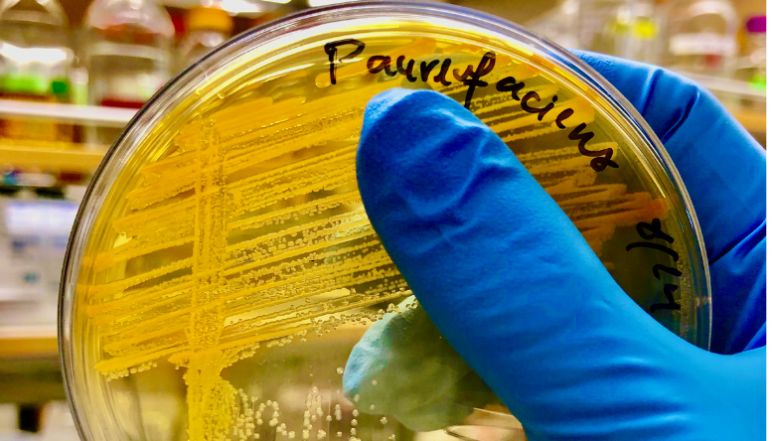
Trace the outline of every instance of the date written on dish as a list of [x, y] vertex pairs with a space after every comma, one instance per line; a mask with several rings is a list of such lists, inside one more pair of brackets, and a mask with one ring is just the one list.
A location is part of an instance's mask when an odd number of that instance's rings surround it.
[[[477, 64], [469, 64], [463, 69], [456, 68], [451, 70], [451, 58], [418, 62], [403, 55], [394, 58], [387, 55], [371, 55], [366, 62], [368, 72], [372, 74], [384, 74], [391, 77], [402, 75], [410, 82], [420, 81], [427, 83], [431, 82], [445, 86], [451, 85], [454, 80], [464, 84], [467, 88], [464, 105], [468, 110], [476, 89], [490, 86], [484, 78], [491, 73], [496, 63], [496, 53], [489, 51], [483, 55]], [[538, 115], [538, 121], [542, 121], [545, 116], [554, 109], [558, 99], [557, 95], [552, 96], [544, 106], [540, 105], [542, 98], [536, 91], [525, 92], [525, 83], [512, 76], [506, 76], [495, 83], [496, 91], [509, 93], [512, 99], [521, 103], [522, 109], [526, 112]], [[598, 173], [609, 167], [618, 168], [618, 164], [611, 159], [614, 152], [611, 148], [593, 150], [587, 149], [587, 143], [596, 135], [591, 131], [585, 131], [587, 124], [583, 122], [573, 128], [568, 135], [569, 140], [578, 142], [578, 149], [581, 154], [592, 158], [589, 166]], [[364, 42], [353, 39], [344, 39], [325, 44], [324, 49], [328, 56], [330, 81], [333, 86], [337, 83], [336, 75], [339, 64], [343, 61], [352, 59], [362, 54], [366, 47]], [[562, 123], [576, 112], [571, 108], [565, 108], [555, 118], [555, 125], [562, 130], [568, 128]]]
[[[670, 244], [674, 242], [674, 238], [663, 231], [660, 219], [654, 218], [651, 223], [641, 222], [637, 224], [636, 228], [640, 237], [647, 241], [632, 242], [625, 248], [629, 252], [635, 249], [646, 249], [653, 250], [668, 256], [673, 263], [677, 262], [679, 258], [679, 254], [674, 250], [660, 243], [654, 242], [655, 240], [660, 239]], [[670, 283], [665, 283], [663, 288], [667, 303], [656, 303], [650, 306], [650, 312], [652, 313], [658, 310], [680, 310], [682, 305], [674, 300], [674, 292], [678, 289], [678, 285]], [[660, 281], [662, 273], [667, 273], [677, 278], [683, 274], [674, 266], [657, 263], [652, 268], [653, 274]]]

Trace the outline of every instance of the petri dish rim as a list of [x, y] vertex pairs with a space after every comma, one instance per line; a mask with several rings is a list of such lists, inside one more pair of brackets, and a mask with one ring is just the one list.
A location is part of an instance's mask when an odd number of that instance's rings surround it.
[[653, 131], [629, 101], [604, 78], [574, 54], [551, 42], [536, 36], [523, 27], [492, 15], [458, 6], [432, 3], [385, 1], [364, 1], [330, 6], [298, 12], [249, 30], [233, 38], [179, 74], [158, 91], [135, 115], [106, 153], [89, 184], [77, 214], [67, 247], [62, 273], [58, 312], [59, 349], [65, 383], [65, 390], [74, 420], [81, 439], [93, 439], [86, 420], [79, 416], [79, 397], [73, 393], [73, 386], [79, 381], [72, 363], [75, 356], [72, 338], [75, 285], [83, 252], [92, 231], [96, 217], [119, 171], [140, 145], [146, 134], [162, 120], [167, 112], [195, 94], [195, 89], [215, 71], [249, 51], [281, 38], [287, 32], [311, 28], [317, 24], [354, 18], [385, 17], [392, 19], [407, 15], [448, 19], [484, 28], [520, 42], [549, 56], [549, 61], [577, 76], [590, 89], [622, 116], [640, 138], [646, 142], [645, 146], [637, 146], [636, 153], [655, 163], [658, 167], [650, 167], [662, 178], [667, 178], [673, 186], [670, 192], [671, 203], [684, 215], [679, 217], [684, 233], [691, 233], [693, 242], [699, 249], [689, 257], [693, 265], [698, 265], [704, 276], [704, 286], [694, 286], [698, 296], [704, 299], [698, 310], [699, 320], [707, 326], [707, 340], [702, 339], [696, 344], [709, 350], [712, 333], [712, 313], [710, 277], [706, 250], [696, 213], [680, 176], [667, 152]]

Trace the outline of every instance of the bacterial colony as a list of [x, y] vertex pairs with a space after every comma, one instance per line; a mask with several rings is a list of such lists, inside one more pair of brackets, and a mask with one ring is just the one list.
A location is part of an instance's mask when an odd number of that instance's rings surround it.
[[[359, 133], [366, 104], [375, 94], [393, 87], [434, 88], [463, 102], [467, 88], [458, 82], [448, 86], [361, 75], [363, 66], [347, 65], [338, 70], [339, 85], [319, 85], [327, 73], [326, 56], [320, 47], [317, 63], [266, 83], [226, 105], [186, 121], [169, 147], [141, 167], [141, 185], [124, 190], [128, 209], [110, 222], [114, 241], [89, 259], [93, 274], [82, 298], [86, 319], [98, 341], [100, 358], [94, 367], [109, 382], [154, 369], [160, 361], [173, 363], [185, 378], [187, 411], [186, 434], [191, 441], [256, 440], [268, 430], [276, 439], [321, 440], [332, 438], [358, 441], [355, 418], [344, 432], [333, 427], [343, 416], [339, 407], [312, 387], [305, 398], [302, 426], [292, 427], [283, 421], [283, 407], [276, 397], [252, 396], [223, 379], [223, 370], [268, 348], [303, 344], [311, 333], [319, 337], [343, 328], [372, 323], [390, 312], [398, 312], [397, 304], [412, 294], [371, 228], [357, 189], [355, 162]], [[602, 260], [602, 247], [618, 229], [666, 215], [667, 205], [644, 190], [630, 190], [626, 184], [604, 182], [570, 141], [555, 144], [555, 111], [540, 121], [535, 114], [525, 113], [509, 94], [490, 87], [476, 91], [469, 108], [517, 152], [519, 159], [564, 210]], [[500, 54], [489, 81], [512, 74], [543, 96], [560, 95], [558, 106], [572, 106], [576, 113], [564, 122], [568, 127], [581, 121], [599, 128], [595, 110], [587, 101], [521, 61]], [[418, 60], [452, 53], [456, 69], [485, 53], [481, 48], [420, 38], [393, 49], [393, 54], [407, 54]], [[591, 147], [617, 149], [616, 141], [599, 137]], [[327, 95], [302, 91], [338, 87]], [[296, 90], [282, 93], [283, 82]], [[516, 149], [525, 142], [531, 149]]]

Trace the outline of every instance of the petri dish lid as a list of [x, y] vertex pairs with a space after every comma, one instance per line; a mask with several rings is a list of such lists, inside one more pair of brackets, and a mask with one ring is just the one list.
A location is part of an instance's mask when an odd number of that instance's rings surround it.
[[425, 423], [357, 407], [357, 399], [339, 391], [348, 353], [370, 326], [402, 307], [415, 308], [409, 289], [370, 226], [356, 186], [355, 155], [365, 105], [375, 94], [394, 87], [432, 89], [457, 99], [492, 128], [565, 211], [623, 289], [666, 328], [705, 349], [710, 341], [710, 287], [707, 261], [696, 216], [680, 178], [662, 145], [633, 107], [599, 75], [573, 55], [515, 25], [485, 14], [448, 5], [389, 2], [367, 2], [312, 10], [277, 20], [234, 38], [171, 81], [137, 114], [102, 162], [84, 198], [68, 248], [60, 300], [60, 342], [68, 394], [81, 435], [85, 440], [322, 438], [356, 433], [356, 415], [362, 411], [360, 429], [376, 430], [388, 440], [434, 429], [437, 422]]

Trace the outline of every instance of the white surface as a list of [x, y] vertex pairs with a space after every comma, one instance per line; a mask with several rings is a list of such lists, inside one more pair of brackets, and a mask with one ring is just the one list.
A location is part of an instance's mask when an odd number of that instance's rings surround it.
[[128, 109], [61, 104], [28, 102], [24, 101], [0, 100], [0, 117], [21, 118], [36, 120], [53, 121], [68, 123], [95, 125], [102, 127], [111, 127], [122, 128], [129, 122], [137, 111]]

